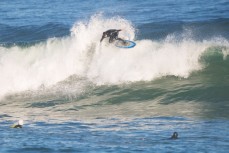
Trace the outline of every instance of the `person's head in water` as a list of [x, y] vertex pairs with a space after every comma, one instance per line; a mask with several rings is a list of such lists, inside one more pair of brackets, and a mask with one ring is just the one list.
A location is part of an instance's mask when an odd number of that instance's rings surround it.
[[17, 124], [16, 124], [10, 127], [15, 128], [22, 128], [23, 124], [23, 120], [20, 119]]
[[178, 139], [178, 133], [176, 132], [175, 131], [171, 137], [171, 139]]

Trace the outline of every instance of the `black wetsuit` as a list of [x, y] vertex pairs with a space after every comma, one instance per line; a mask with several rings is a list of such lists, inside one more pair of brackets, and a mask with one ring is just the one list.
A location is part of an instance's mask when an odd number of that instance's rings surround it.
[[115, 40], [118, 40], [125, 41], [120, 38], [118, 38], [118, 34], [120, 30], [121, 31], [122, 30], [111, 29], [109, 30], [108, 30], [104, 32], [103, 33], [102, 37], [100, 41], [101, 43], [103, 39], [107, 37], [109, 37], [109, 43], [111, 43]]
[[174, 132], [170, 139], [178, 139], [178, 133], [176, 132]]
[[18, 125], [20, 124], [16, 125], [12, 128], [22, 128], [22, 125]]

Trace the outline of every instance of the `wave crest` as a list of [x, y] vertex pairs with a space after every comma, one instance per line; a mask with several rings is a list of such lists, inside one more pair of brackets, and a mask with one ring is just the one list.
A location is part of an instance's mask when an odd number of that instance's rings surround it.
[[[50, 88], [58, 83], [67, 79], [73, 75], [87, 80], [97, 85], [106, 84], [119, 84], [140, 81], [150, 81], [162, 77], [170, 75], [187, 78], [192, 72], [203, 68], [202, 62], [198, 61], [207, 48], [218, 45], [228, 47], [228, 41], [223, 39], [199, 42], [192, 39], [185, 38], [181, 40], [177, 41], [176, 37], [169, 36], [164, 40], [159, 41], [149, 40], [136, 40], [137, 46], [131, 49], [121, 49], [107, 43], [105, 39], [104, 43], [99, 43], [102, 33], [109, 29], [123, 29], [120, 33], [120, 37], [131, 40], [135, 39], [135, 34], [136, 30], [130, 21], [119, 17], [115, 17], [106, 19], [100, 13], [91, 17], [90, 21], [81, 21], [74, 24], [71, 29], [71, 35], [67, 37], [57, 38], [52, 38], [40, 43], [26, 47], [15, 46], [11, 47], [0, 47], [0, 71], [1, 75], [0, 82], [0, 97], [8, 93], [20, 92], [27, 90], [35, 90], [41, 86]], [[77, 87], [81, 91], [83, 86]]]

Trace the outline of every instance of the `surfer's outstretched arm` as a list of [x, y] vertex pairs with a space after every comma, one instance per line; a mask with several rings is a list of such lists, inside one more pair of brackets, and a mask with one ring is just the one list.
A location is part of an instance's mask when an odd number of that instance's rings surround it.
[[100, 42], [102, 42], [102, 40], [106, 37], [106, 33], [104, 31], [101, 39]]

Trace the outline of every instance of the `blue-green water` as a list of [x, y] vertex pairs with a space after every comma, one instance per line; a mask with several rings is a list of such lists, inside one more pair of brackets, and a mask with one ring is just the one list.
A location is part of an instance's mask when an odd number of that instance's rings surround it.
[[[180, 1], [169, 0], [165, 1], [124, 1], [118, 0], [93, 2], [95, 1], [48, 1], [42, 0], [35, 2], [22, 0], [17, 2], [1, 1], [0, 6], [0, 122], [0, 153], [17, 152], [138, 152], [225, 152], [229, 149], [228, 121], [229, 97], [229, 57], [229, 2], [225, 0], [215, 1], [196, 1], [192, 0]], [[119, 36], [125, 39], [134, 40], [137, 45], [131, 49], [120, 49], [106, 42], [99, 43], [102, 32], [108, 29], [122, 29]], [[14, 129], [9, 127], [20, 119], [24, 119], [24, 125], [22, 129]], [[178, 139], [174, 140], [169, 139], [175, 130], [179, 134]]]
[[[3, 123], [4, 125], [1, 131], [3, 139], [1, 152], [13, 152], [16, 150], [19, 152], [226, 152], [228, 148], [228, 134], [225, 134], [224, 129], [229, 127], [229, 124], [227, 120], [217, 120], [195, 121], [182, 118], [170, 117], [155, 117], [153, 118], [146, 118], [136, 119], [129, 121], [122, 121], [114, 119], [106, 120], [108, 119], [97, 119], [96, 122], [84, 123], [77, 121], [54, 123], [41, 122], [31, 123], [24, 128], [12, 130], [8, 128], [9, 124]], [[167, 137], [171, 135], [171, 131], [178, 131], [180, 139], [172, 140]]]

